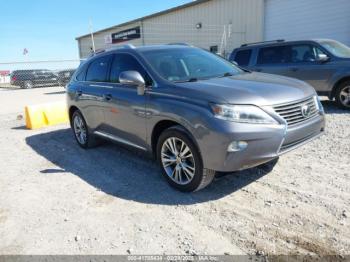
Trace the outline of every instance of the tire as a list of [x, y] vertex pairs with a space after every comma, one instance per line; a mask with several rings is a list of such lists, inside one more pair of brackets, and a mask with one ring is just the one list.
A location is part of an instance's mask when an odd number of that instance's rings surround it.
[[98, 145], [98, 141], [96, 137], [89, 131], [89, 128], [82, 114], [79, 110], [77, 110], [72, 114], [71, 121], [71, 125], [74, 136], [79, 146], [84, 149], [92, 148]]
[[341, 109], [345, 109], [350, 110], [350, 81], [343, 81], [345, 82], [341, 83], [339, 87], [338, 87], [335, 95], [335, 99], [337, 104]]
[[32, 81], [25, 81], [23, 84], [23, 88], [26, 89], [32, 89], [34, 86]]
[[175, 126], [163, 131], [158, 140], [157, 147], [157, 159], [162, 169], [162, 173], [172, 187], [183, 192], [191, 192], [201, 190], [211, 183], [215, 175], [215, 171], [206, 169], [204, 169], [201, 155], [196, 145], [184, 129], [180, 126]]

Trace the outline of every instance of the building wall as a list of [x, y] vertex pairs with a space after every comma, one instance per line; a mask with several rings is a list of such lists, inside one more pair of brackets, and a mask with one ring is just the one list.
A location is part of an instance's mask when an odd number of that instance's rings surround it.
[[[151, 18], [144, 21], [144, 26], [145, 44], [151, 44], [184, 42], [207, 49], [211, 46], [219, 46], [219, 51], [231, 52], [233, 48], [247, 42], [261, 41], [263, 36], [263, 1], [257, 0], [213, 0], [163, 15]], [[195, 26], [200, 22], [203, 28], [197, 29]], [[220, 50], [220, 47], [226, 49]]]
[[[211, 46], [218, 46], [219, 51], [228, 54], [234, 48], [243, 43], [261, 41], [263, 37], [264, 5], [264, 0], [212, 0], [165, 14], [149, 18], [136, 23], [95, 34], [95, 41], [96, 49], [105, 48], [104, 37], [109, 34], [141, 25], [141, 39], [124, 42], [124, 44], [131, 43], [135, 45], [152, 44], [177, 43], [187, 43], [207, 49]], [[80, 57], [84, 58], [90, 54], [92, 45], [90, 37], [85, 37], [78, 40]], [[195, 26], [200, 22], [202, 26], [199, 30]]]
[[270, 40], [283, 38], [287, 40], [318, 38], [329, 38], [337, 40], [350, 45], [350, 0], [290, 0], [265, 0], [265, 15], [264, 36], [265, 40]]
[[[114, 33], [138, 26], [140, 26], [140, 23], [133, 23], [126, 26], [124, 26], [104, 31], [103, 32], [94, 34], [94, 38], [95, 48], [96, 50], [106, 48], [113, 45], [105, 44], [105, 37]], [[92, 41], [91, 36], [85, 36], [87, 37], [80, 38], [78, 41], [79, 54], [80, 58], [85, 58], [89, 56], [91, 54], [92, 50]], [[133, 44], [137, 46], [142, 44], [142, 39], [135, 39], [135, 40], [124, 42], [124, 44], [128, 43]]]

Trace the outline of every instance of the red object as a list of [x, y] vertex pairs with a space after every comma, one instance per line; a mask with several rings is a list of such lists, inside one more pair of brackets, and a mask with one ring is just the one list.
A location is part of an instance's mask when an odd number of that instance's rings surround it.
[[14, 76], [12, 76], [11, 80], [14, 81], [16, 81], [17, 78]]
[[0, 69], [0, 76], [6, 76], [10, 74], [10, 71], [8, 70], [3, 70], [1, 71]]

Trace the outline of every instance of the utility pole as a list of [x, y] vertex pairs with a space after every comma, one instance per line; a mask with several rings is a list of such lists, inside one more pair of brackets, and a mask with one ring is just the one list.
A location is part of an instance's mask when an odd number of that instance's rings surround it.
[[91, 37], [92, 45], [93, 51], [92, 49], [93, 53], [95, 53], [96, 49], [95, 48], [94, 38], [93, 31], [92, 21], [90, 17], [89, 22], [89, 26]]

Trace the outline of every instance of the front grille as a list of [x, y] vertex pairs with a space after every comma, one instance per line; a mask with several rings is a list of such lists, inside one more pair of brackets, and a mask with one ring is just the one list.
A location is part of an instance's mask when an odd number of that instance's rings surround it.
[[[309, 135], [298, 140], [288, 143], [283, 143], [280, 149], [280, 153], [282, 153], [301, 144], [309, 140], [310, 140], [318, 135], [319, 133], [316, 132], [316, 133], [309, 134]], [[321, 131], [322, 133], [322, 130]]]
[[[288, 126], [291, 126], [305, 121], [314, 117], [318, 114], [318, 111], [313, 97], [297, 102], [292, 102], [287, 104], [275, 106], [274, 107], [275, 112], [279, 114], [282, 118], [286, 120]], [[303, 106], [305, 110], [307, 106], [310, 110], [308, 114], [305, 114], [306, 112], [303, 113]]]

